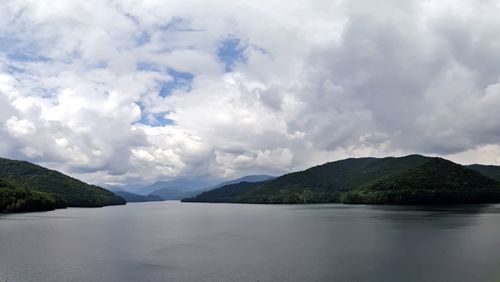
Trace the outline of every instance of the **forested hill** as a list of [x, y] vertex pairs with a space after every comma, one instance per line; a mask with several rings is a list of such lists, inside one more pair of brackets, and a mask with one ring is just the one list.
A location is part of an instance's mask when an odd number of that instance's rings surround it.
[[424, 164], [398, 174], [388, 177], [345, 194], [342, 200], [346, 203], [387, 204], [444, 204], [495, 203], [500, 202], [500, 184], [496, 180], [487, 177], [478, 172], [461, 165], [439, 158], [432, 158]]
[[[126, 204], [125, 200], [118, 196], [98, 186], [90, 185], [56, 171], [45, 168], [28, 162], [12, 160], [0, 158], [0, 178], [6, 183], [11, 183], [3, 188], [13, 190], [12, 188], [22, 189], [28, 193], [35, 195], [49, 195], [50, 198], [55, 201], [55, 206], [59, 208], [67, 206], [72, 207], [100, 207], [104, 206]], [[15, 199], [20, 197], [15, 195], [10, 198]], [[42, 194], [33, 193], [35, 191], [44, 193]]]
[[19, 212], [42, 211], [52, 210], [56, 208], [56, 202], [52, 194], [40, 192], [33, 190], [28, 190], [14, 184], [4, 179], [0, 179], [0, 213], [7, 212]]
[[[422, 190], [426, 195], [436, 192], [438, 196], [454, 196], [455, 200], [449, 200], [429, 201], [429, 203], [449, 203], [453, 202], [468, 203], [500, 202], [497, 197], [500, 193], [499, 183], [494, 180], [463, 166], [438, 158], [433, 158], [417, 155], [411, 155], [406, 157], [368, 158], [348, 159], [324, 164], [303, 171], [287, 174], [269, 181], [257, 183], [241, 183], [226, 186], [203, 193], [195, 197], [182, 200], [186, 202], [223, 202], [246, 203], [276, 203], [280, 204], [295, 203], [316, 203], [339, 202], [343, 201], [347, 203], [415, 203], [411, 199], [413, 194], [423, 199], [418, 203], [426, 204], [426, 197], [419, 195]], [[406, 200], [400, 202], [399, 198]], [[447, 194], [443, 192], [453, 191]]]
[[500, 181], [500, 166], [488, 165], [473, 164], [468, 166], [467, 167], [478, 172], [482, 174], [498, 181]]

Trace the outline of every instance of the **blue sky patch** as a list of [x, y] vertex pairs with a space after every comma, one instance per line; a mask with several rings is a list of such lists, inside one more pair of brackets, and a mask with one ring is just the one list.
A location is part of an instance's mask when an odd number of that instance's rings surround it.
[[141, 117], [140, 123], [149, 125], [154, 126], [158, 126], [173, 125], [174, 121], [170, 119], [166, 118], [167, 113], [163, 112], [164, 113], [157, 113], [143, 114]]
[[187, 91], [191, 90], [191, 84], [194, 77], [191, 73], [177, 71], [173, 69], [168, 69], [168, 73], [172, 78], [172, 80], [164, 81], [158, 81], [159, 87], [159, 92], [160, 96], [164, 97], [170, 95], [174, 90], [179, 89], [183, 89]]
[[4, 36], [0, 36], [0, 52], [5, 54], [10, 60], [15, 61], [23, 61], [21, 62], [30, 61], [49, 61], [49, 58], [38, 55], [36, 52], [39, 49], [34, 42], [23, 42], [13, 37]]
[[158, 126], [173, 125], [175, 122], [172, 120], [167, 118], [168, 112], [154, 113], [147, 113], [147, 112], [143, 103], [139, 102], [136, 104], [138, 104], [141, 110], [141, 119], [136, 123], [146, 124], [144, 125]]
[[143, 62], [138, 62], [136, 65], [137, 70], [142, 71], [153, 71], [157, 72], [161, 70], [160, 69], [157, 65], [151, 63]]
[[[169, 68], [167, 71], [172, 78], [171, 80], [163, 81], [157, 81], [159, 94], [161, 97], [165, 97], [171, 95], [174, 90], [181, 89], [188, 91], [191, 89], [191, 84], [195, 76], [191, 73], [178, 71], [174, 69]], [[154, 113], [148, 113], [144, 104], [138, 103], [141, 110], [141, 119], [137, 122], [140, 123], [145, 124], [153, 126], [158, 126], [173, 125], [174, 121], [167, 118], [168, 112]], [[150, 65], [146, 64], [141, 66], [141, 68], [145, 68], [149, 70], [155, 66]]]
[[142, 46], [150, 42], [151, 38], [149, 33], [144, 31], [137, 37], [136, 42], [136, 46]]
[[219, 46], [217, 50], [217, 55], [220, 61], [225, 64], [225, 72], [231, 72], [233, 69], [236, 63], [241, 62], [246, 62], [246, 58], [244, 52], [248, 46], [242, 42], [239, 38], [230, 37], [222, 41]]

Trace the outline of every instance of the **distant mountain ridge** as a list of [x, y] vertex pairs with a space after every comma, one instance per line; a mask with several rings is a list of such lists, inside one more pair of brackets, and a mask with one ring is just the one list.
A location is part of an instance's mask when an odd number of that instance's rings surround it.
[[128, 192], [124, 191], [111, 191], [115, 194], [121, 197], [127, 201], [128, 202], [147, 202], [160, 201], [164, 201], [164, 199], [159, 196], [155, 195], [146, 195], [146, 196]]
[[159, 191], [164, 189], [167, 191], [171, 191], [173, 195], [183, 195], [187, 191], [193, 191], [198, 190], [207, 185], [207, 181], [192, 179], [181, 178], [168, 181], [158, 181], [151, 184], [136, 184], [114, 185], [104, 185], [108, 190], [115, 191], [125, 191], [127, 192], [145, 196], [153, 194], [153, 192]]
[[[24, 161], [11, 160], [0, 158], [0, 179], [7, 183], [11, 183], [8, 193], [13, 195], [13, 191], [18, 191], [9, 205], [14, 205], [22, 206], [27, 204], [26, 199], [30, 199], [30, 196], [25, 196], [28, 194], [34, 197], [40, 197], [50, 199], [46, 204], [54, 200], [53, 208], [74, 207], [100, 207], [112, 205], [121, 205], [126, 203], [124, 199], [100, 187], [94, 185], [90, 185], [54, 170], [52, 170]], [[21, 208], [13, 210], [20, 211], [25, 211]]]
[[[415, 204], [446, 203], [473, 203], [500, 202], [500, 183], [467, 167], [459, 165], [443, 159], [426, 157], [419, 155], [410, 155], [405, 157], [369, 158], [346, 159], [317, 166], [305, 170], [284, 175], [271, 180], [259, 183], [251, 183], [245, 182], [227, 185], [213, 190], [202, 193], [194, 197], [183, 199], [184, 202], [217, 202], [250, 203], [288, 204], [297, 203], [328, 203], [332, 202], [402, 204], [411, 203]], [[438, 201], [432, 200], [432, 195], [437, 195]], [[429, 182], [431, 178], [433, 183]]]
[[167, 200], [178, 200], [196, 195], [205, 191], [213, 189], [234, 183], [245, 182], [258, 182], [272, 179], [275, 176], [263, 175], [248, 175], [239, 178], [223, 182], [218, 184], [214, 184], [206, 181], [182, 178], [169, 181], [158, 181], [149, 185], [129, 184], [120, 186], [118, 185], [103, 185], [110, 191], [115, 192], [126, 192], [147, 197], [152, 195]]
[[151, 193], [153, 195], [157, 195], [165, 199], [172, 200], [180, 200], [184, 198], [191, 197], [208, 190], [210, 190], [230, 184], [244, 182], [242, 181], [253, 182], [258, 182], [268, 180], [274, 177], [273, 176], [263, 175], [248, 175], [237, 179], [231, 180], [218, 184], [203, 188], [198, 187], [194, 189], [191, 188], [187, 189], [182, 189], [174, 187], [168, 187], [156, 190]]

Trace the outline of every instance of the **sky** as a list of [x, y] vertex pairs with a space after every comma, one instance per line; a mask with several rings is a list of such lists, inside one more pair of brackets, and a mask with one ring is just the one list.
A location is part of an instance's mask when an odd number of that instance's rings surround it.
[[311, 0], [284, 1], [100, 0], [2, 0], [0, 4], [0, 156], [29, 161], [55, 169], [92, 183], [105, 184], [145, 183], [178, 178], [229, 179], [250, 174], [281, 174], [348, 157], [398, 156], [416, 153], [444, 157], [463, 164], [479, 163], [500, 165], [500, 5], [497, 1], [480, 0], [359, 1]]

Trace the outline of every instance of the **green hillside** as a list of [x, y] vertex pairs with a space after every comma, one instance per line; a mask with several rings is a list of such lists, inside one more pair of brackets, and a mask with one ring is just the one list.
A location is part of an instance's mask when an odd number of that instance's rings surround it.
[[56, 202], [53, 196], [47, 193], [35, 191], [31, 191], [18, 186], [6, 180], [0, 179], [0, 213], [9, 212], [19, 212], [42, 211], [52, 210], [56, 208]]
[[485, 165], [473, 164], [475, 165], [471, 165], [467, 166], [467, 167], [495, 180], [500, 181], [500, 166], [489, 165]]
[[234, 203], [251, 202], [242, 200], [242, 197], [245, 195], [251, 194], [259, 187], [261, 183], [240, 182], [242, 183], [230, 184], [225, 186], [201, 193], [196, 196], [190, 198], [186, 198], [181, 200], [183, 202], [203, 202], [226, 203]]
[[56, 171], [47, 169], [43, 167], [23, 161], [18, 161], [0, 158], [0, 179], [3, 179], [19, 187], [33, 191], [44, 192], [50, 194], [56, 202], [56, 206], [59, 208], [67, 206], [74, 207], [100, 207], [104, 206], [125, 204], [125, 201], [120, 197], [102, 188], [92, 185], [90, 185]]
[[[411, 155], [406, 157], [392, 158], [369, 158], [349, 159], [328, 163], [302, 171], [288, 174], [269, 181], [257, 183], [242, 183], [229, 185], [200, 194], [195, 197], [182, 200], [186, 202], [217, 202], [250, 203], [288, 204], [299, 203], [323, 203], [344, 201], [349, 203], [397, 203], [392, 198], [386, 202], [382, 196], [379, 201], [369, 201], [359, 195], [391, 195], [396, 191], [400, 194], [423, 191], [434, 191], [436, 186], [443, 187], [436, 195], [436, 202], [467, 202], [463, 197], [468, 198], [472, 202], [482, 202], [497, 201], [485, 199], [485, 197], [495, 196], [499, 190], [497, 182], [467, 168], [442, 159], [432, 158], [416, 155]], [[393, 182], [393, 185], [382, 193], [376, 190]], [[442, 200], [439, 196], [448, 197], [458, 197], [454, 200]], [[395, 189], [399, 184], [406, 184], [405, 189]], [[402, 183], [403, 175], [407, 181]], [[458, 182], [456, 186], [452, 181]], [[454, 192], [445, 194], [450, 190]]]
[[496, 181], [468, 168], [440, 158], [432, 158], [424, 164], [417, 167], [393, 176], [380, 180], [373, 184], [367, 185], [349, 193], [344, 194], [342, 201], [348, 203], [383, 204], [458, 204], [481, 203], [493, 203], [500, 202], [500, 192], [499, 183]]

